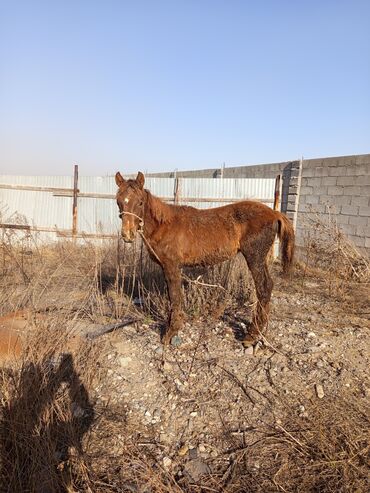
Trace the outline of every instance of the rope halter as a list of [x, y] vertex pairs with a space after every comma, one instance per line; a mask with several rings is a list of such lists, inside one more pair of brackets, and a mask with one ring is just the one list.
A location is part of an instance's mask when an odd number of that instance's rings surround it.
[[121, 217], [125, 215], [125, 214], [134, 216], [135, 217], [139, 219], [139, 227], [138, 232], [142, 238], [146, 245], [149, 250], [152, 254], [158, 261], [161, 265], [163, 263], [162, 262], [144, 234], [143, 230], [144, 226], [144, 219], [134, 213], [125, 211], [123, 211], [119, 213], [119, 217]]
[[122, 216], [126, 215], [130, 215], [135, 217], [139, 219], [139, 228], [138, 230], [139, 234], [143, 234], [144, 224], [144, 219], [136, 214], [131, 212], [126, 211], [123, 211], [119, 212], [119, 217], [122, 218]]

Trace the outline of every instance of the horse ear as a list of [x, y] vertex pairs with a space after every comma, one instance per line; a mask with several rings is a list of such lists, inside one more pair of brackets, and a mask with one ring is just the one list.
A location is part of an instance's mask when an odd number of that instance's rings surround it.
[[145, 179], [145, 178], [142, 172], [138, 172], [136, 179], [137, 184], [138, 184], [141, 189], [144, 187]]
[[121, 172], [117, 172], [115, 176], [115, 180], [118, 187], [120, 187], [125, 181], [121, 174], [119, 173]]

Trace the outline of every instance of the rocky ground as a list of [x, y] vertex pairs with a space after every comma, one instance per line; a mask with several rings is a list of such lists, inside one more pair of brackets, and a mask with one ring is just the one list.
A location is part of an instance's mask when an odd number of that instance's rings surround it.
[[[234, 451], [242, 448], [262, 426], [280, 426], [284, 420], [287, 402], [294, 403], [296, 413], [303, 419], [308, 419], [312, 403], [347, 395], [365, 402], [370, 399], [369, 361], [370, 295], [369, 286], [351, 284], [339, 294], [329, 294], [326, 280], [321, 277], [305, 277], [297, 274], [291, 281], [282, 280], [276, 273], [270, 322], [264, 343], [254, 353], [244, 349], [236, 336], [245, 328], [244, 321], [250, 314], [249, 306], [231, 310], [218, 320], [204, 318], [188, 322], [169, 348], [164, 348], [160, 343], [158, 326], [154, 323], [136, 323], [100, 337], [93, 343], [99, 346], [99, 359], [97, 364], [104, 376], [92, 397], [99, 403], [108, 406], [125, 406], [126, 426], [135, 431], [137, 443], [150, 450], [162, 468], [176, 475], [197, 482], [201, 477], [210, 473], [215, 464], [227, 465]], [[119, 456], [121, 444], [118, 437], [115, 446]], [[257, 462], [249, 466], [258, 469], [261, 465]]]
[[[228, 303], [227, 311], [219, 317], [216, 294], [209, 310], [199, 317], [199, 306], [169, 347], [164, 348], [160, 342], [160, 325], [139, 310], [133, 309], [131, 314], [137, 321], [90, 340], [83, 335], [120, 321], [132, 304], [120, 293], [97, 282], [96, 267], [66, 254], [61, 268], [51, 268], [30, 283], [3, 281], [0, 327], [0, 360], [3, 366], [12, 366], [16, 357], [15, 372], [3, 373], [0, 392], [4, 406], [14, 406], [24, 389], [18, 387], [18, 369], [32, 362], [45, 373], [45, 379], [57, 378], [60, 358], [57, 353], [70, 353], [74, 377], [84, 385], [84, 396], [90, 410], [87, 414], [77, 396], [71, 397], [67, 385], [47, 400], [50, 410], [39, 416], [40, 423], [60, 411], [58, 402], [64, 402], [66, 414], [57, 419], [71, 424], [69, 444], [81, 441], [84, 452], [73, 467], [74, 488], [65, 491], [127, 492], [207, 492], [328, 491], [367, 491], [365, 467], [369, 448], [368, 418], [362, 409], [370, 409], [370, 348], [368, 340], [370, 324], [370, 285], [330, 279], [321, 274], [297, 270], [288, 281], [281, 278], [277, 269], [273, 268], [274, 288], [269, 326], [262, 343], [253, 350], [243, 348], [239, 337], [247, 330], [254, 299], [241, 306]], [[62, 468], [57, 451], [48, 462], [46, 477]], [[58, 440], [50, 435], [45, 450], [59, 447]], [[30, 395], [43, 394], [44, 384], [35, 390], [30, 379]], [[187, 311], [196, 301], [193, 290], [188, 296]], [[95, 417], [85, 426], [83, 420], [93, 408]], [[14, 422], [18, 435], [25, 435], [24, 429]], [[20, 476], [27, 484], [28, 473]], [[161, 304], [165, 297], [154, 298]], [[17, 451], [18, 438], [13, 445]], [[46, 452], [40, 449], [41, 459]]]

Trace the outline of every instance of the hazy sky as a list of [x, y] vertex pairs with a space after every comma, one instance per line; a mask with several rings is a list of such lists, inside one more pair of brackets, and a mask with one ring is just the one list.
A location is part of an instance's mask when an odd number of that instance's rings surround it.
[[8, 174], [70, 174], [74, 163], [80, 164], [80, 174], [93, 175], [112, 173], [117, 169], [127, 172], [201, 168], [269, 162], [295, 159], [303, 155], [307, 158], [370, 152], [370, 1], [347, 0], [241, 1], [232, 0], [70, 1], [0, 0], [0, 172]]

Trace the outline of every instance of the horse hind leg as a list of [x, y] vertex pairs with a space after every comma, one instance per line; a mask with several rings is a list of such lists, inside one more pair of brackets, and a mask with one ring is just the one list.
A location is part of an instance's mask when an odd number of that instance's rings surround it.
[[270, 301], [273, 287], [273, 282], [269, 273], [266, 260], [266, 257], [262, 259], [256, 259], [245, 254], [244, 254], [253, 278], [255, 286], [257, 298], [257, 304], [253, 314], [250, 330], [248, 334], [243, 341], [243, 346], [248, 347], [256, 343], [260, 339], [263, 332], [267, 325], [269, 316]]

